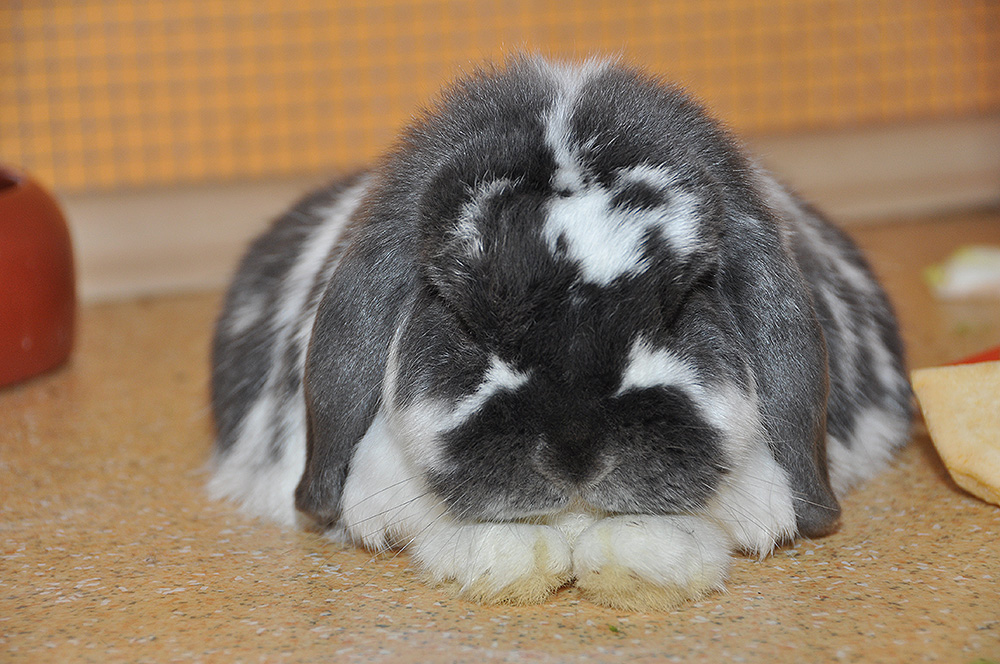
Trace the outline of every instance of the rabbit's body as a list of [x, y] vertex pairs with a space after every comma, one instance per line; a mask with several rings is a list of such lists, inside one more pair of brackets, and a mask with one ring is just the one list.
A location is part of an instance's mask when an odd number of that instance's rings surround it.
[[750, 162], [685, 96], [633, 72], [603, 62], [568, 68], [530, 59], [465, 81], [448, 92], [438, 111], [413, 127], [379, 168], [305, 200], [251, 247], [228, 295], [213, 349], [213, 401], [219, 433], [212, 493], [240, 501], [249, 512], [291, 524], [304, 512], [335, 536], [375, 549], [404, 545], [428, 576], [480, 601], [536, 602], [570, 579], [599, 602], [627, 608], [669, 604], [721, 586], [732, 549], [763, 555], [792, 536], [828, 533], [839, 519], [838, 494], [878, 471], [907, 437], [912, 406], [893, 314], [880, 287], [852, 242]]

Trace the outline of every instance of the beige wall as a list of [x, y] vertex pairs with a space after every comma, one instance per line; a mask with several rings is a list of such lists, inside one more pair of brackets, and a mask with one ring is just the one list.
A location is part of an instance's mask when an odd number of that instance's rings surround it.
[[0, 5], [0, 159], [27, 169], [61, 192], [282, 177], [343, 170], [369, 161], [444, 81], [480, 62], [523, 48], [571, 58], [593, 53], [618, 53], [686, 86], [740, 132], [754, 135], [892, 125], [916, 121], [977, 117], [1000, 112], [1000, 4], [992, 0], [698, 0], [664, 2], [632, 0], [290, 0], [17, 0]]
[[523, 49], [564, 57], [615, 52], [689, 88], [755, 147], [769, 166], [841, 221], [867, 221], [993, 203], [1000, 199], [1000, 3], [989, 0], [693, 0], [681, 3], [626, 0], [251, 0], [18, 0], [0, 3], [0, 161], [26, 170], [59, 193], [76, 241], [81, 290], [87, 300], [221, 285], [246, 240], [299, 194], [328, 176], [367, 163], [387, 146], [401, 125], [451, 77], [488, 59]]

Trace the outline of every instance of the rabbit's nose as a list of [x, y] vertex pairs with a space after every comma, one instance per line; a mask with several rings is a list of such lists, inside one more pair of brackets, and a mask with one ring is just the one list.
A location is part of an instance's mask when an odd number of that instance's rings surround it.
[[554, 439], [545, 439], [536, 447], [532, 461], [538, 472], [561, 488], [574, 492], [597, 483], [612, 470], [613, 464], [609, 456], [603, 453], [599, 442], [588, 436], [561, 436]]

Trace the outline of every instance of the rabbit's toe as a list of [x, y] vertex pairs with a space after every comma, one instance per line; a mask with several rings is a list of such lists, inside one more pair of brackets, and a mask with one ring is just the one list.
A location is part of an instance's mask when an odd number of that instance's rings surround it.
[[419, 564], [432, 582], [449, 587], [461, 598], [484, 604], [531, 604], [543, 601], [571, 579], [572, 565], [571, 550], [562, 534], [555, 528], [540, 525], [505, 523], [492, 523], [460, 526], [420, 538], [414, 549]]
[[576, 585], [586, 597], [599, 604], [619, 609], [633, 611], [668, 609], [716, 590], [721, 590], [729, 564], [732, 545], [724, 532], [712, 523], [696, 517], [635, 515], [612, 517], [597, 522], [581, 534], [574, 547], [573, 562]]

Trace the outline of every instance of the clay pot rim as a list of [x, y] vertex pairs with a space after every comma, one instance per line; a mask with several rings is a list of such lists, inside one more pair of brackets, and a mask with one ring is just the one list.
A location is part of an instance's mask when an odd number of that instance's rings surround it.
[[0, 196], [9, 191], [7, 190], [15, 189], [24, 185], [28, 178], [21, 172], [13, 168], [0, 164]]

